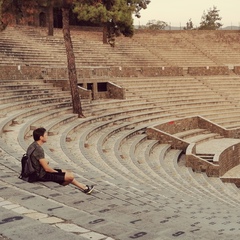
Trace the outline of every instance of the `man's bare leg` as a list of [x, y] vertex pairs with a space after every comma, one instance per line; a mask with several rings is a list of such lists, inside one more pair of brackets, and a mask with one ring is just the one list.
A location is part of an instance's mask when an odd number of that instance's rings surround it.
[[[65, 170], [62, 170], [62, 172], [65, 172], [65, 182], [61, 185], [67, 186], [65, 185], [71, 184], [75, 185], [77, 187], [82, 191], [85, 191], [89, 189], [89, 187], [88, 186], [81, 183], [77, 181], [74, 177], [73, 173]], [[90, 190], [89, 194], [91, 192]]]

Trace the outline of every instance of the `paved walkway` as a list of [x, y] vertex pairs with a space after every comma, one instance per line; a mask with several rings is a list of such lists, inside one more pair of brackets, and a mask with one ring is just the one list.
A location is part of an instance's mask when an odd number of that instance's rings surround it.
[[218, 154], [222, 152], [225, 149], [231, 146], [240, 142], [240, 139], [226, 138], [222, 138], [218, 139], [214, 139], [201, 143], [197, 145], [197, 153], [202, 154], [200, 153]]
[[233, 168], [223, 175], [223, 178], [230, 178], [228, 177], [233, 178], [239, 178], [240, 180], [240, 165], [237, 166]]

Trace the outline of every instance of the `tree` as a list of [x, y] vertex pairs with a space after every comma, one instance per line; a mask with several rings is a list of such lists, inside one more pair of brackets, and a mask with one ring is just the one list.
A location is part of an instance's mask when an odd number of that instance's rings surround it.
[[[121, 33], [127, 36], [133, 36], [133, 24], [132, 13], [139, 14], [140, 9], [145, 9], [150, 0], [128, 0], [128, 2], [124, 0], [77, 0], [79, 1], [71, 0], [41, 0], [37, 1], [21, 0], [5, 0], [7, 1], [0, 0], [1, 12], [5, 14], [4, 18], [1, 14], [1, 20], [4, 19], [6, 23], [9, 22], [8, 15], [10, 12], [10, 16], [15, 17], [17, 23], [18, 22], [24, 20], [22, 8], [28, 14], [25, 16], [33, 17], [34, 8], [38, 3], [38, 6], [42, 4], [48, 7], [50, 13], [54, 6], [58, 5], [62, 8], [63, 24], [63, 34], [65, 43], [68, 66], [68, 72], [71, 91], [73, 106], [73, 113], [77, 113], [79, 117], [83, 116], [80, 98], [78, 91], [75, 58], [71, 38], [69, 22], [69, 13], [70, 9], [74, 9], [74, 11], [78, 13], [79, 18], [84, 20], [106, 24], [107, 28], [108, 38], [112, 41], [108, 42], [114, 46], [115, 41], [114, 36]], [[49, 23], [49, 33], [51, 34], [50, 24], [53, 24], [52, 18]], [[53, 16], [49, 13], [50, 18]]]
[[132, 14], [135, 13], [135, 16], [140, 17], [140, 9], [146, 9], [150, 1], [148, 0], [127, 0], [129, 1], [123, 0], [80, 0], [75, 3], [75, 7], [73, 11], [78, 14], [78, 20], [89, 21], [93, 23], [100, 23], [103, 27], [103, 42], [109, 44], [114, 47], [115, 45], [115, 37], [121, 34], [128, 37], [132, 36], [134, 31]]
[[53, 17], [54, 19], [53, 14], [53, 6], [56, 5], [60, 6], [60, 5], [62, 1], [52, 0], [38, 0], [38, 4], [39, 6], [43, 6], [47, 8], [48, 9], [47, 13], [48, 15], [48, 21], [47, 25], [48, 29], [48, 36], [53, 36], [54, 32], [54, 22]]
[[4, 24], [2, 20], [2, 8], [3, 0], [0, 0], [0, 31], [3, 31], [5, 27], [4, 28]]
[[149, 21], [148, 22], [146, 25], [148, 29], [155, 30], [164, 30], [168, 25], [166, 22], [158, 20], [159, 21], [153, 20]]
[[[73, 5], [73, 1], [65, 0], [53, 0], [49, 1], [45, 0], [39, 0], [38, 3], [35, 1], [21, 0], [23, 1], [13, 0], [1, 1], [1, 19], [4, 24], [6, 24], [9, 22], [13, 22], [14, 17], [16, 23], [24, 23], [22, 24], [28, 23], [33, 20], [34, 10], [36, 10], [39, 5], [48, 7], [51, 12], [54, 3], [55, 7], [57, 5], [62, 7], [63, 17], [63, 33], [66, 50], [68, 66], [68, 71], [71, 93], [72, 97], [73, 109], [73, 113], [78, 114], [79, 118], [83, 116], [80, 98], [78, 91], [77, 80], [76, 68], [75, 63], [75, 58], [71, 38], [69, 22], [69, 11]], [[49, 31], [51, 35], [51, 28]], [[22, 16], [24, 11], [24, 17]], [[52, 22], [48, 25], [50, 26]]]
[[[10, 21], [11, 23], [13, 19], [12, 14], [14, 11], [15, 13], [15, 7], [13, 5], [11, 0], [5, 0], [7, 1], [0, 0], [0, 31], [4, 30]], [[14, 13], [14, 18], [16, 19], [17, 17]]]
[[5, 27], [9, 24], [26, 24], [31, 25], [34, 21], [34, 14], [36, 14], [38, 5], [37, 1], [21, 0], [23, 1], [17, 0], [2, 0], [1, 3], [1, 22]]
[[201, 30], [216, 30], [223, 26], [219, 21], [222, 19], [219, 15], [219, 11], [216, 6], [213, 6], [212, 10], [211, 7], [206, 14], [205, 10], [201, 19], [200, 25], [198, 29]]
[[53, 31], [54, 27], [54, 23], [53, 8], [53, 4], [54, 4], [52, 0], [50, 2], [49, 0], [48, 13], [48, 36], [53, 36], [54, 30]]
[[193, 28], [193, 23], [191, 19], [191, 17], [187, 23], [186, 22], [186, 27], [184, 27], [184, 30], [192, 30]]
[[80, 98], [78, 90], [77, 79], [76, 67], [75, 62], [75, 57], [71, 38], [69, 20], [69, 13], [71, 6], [71, 1], [67, 0], [63, 0], [62, 12], [63, 20], [63, 33], [65, 44], [67, 57], [68, 67], [68, 72], [70, 84], [71, 93], [72, 97], [73, 109], [73, 113], [77, 113], [79, 117], [83, 117], [82, 109], [81, 104]]

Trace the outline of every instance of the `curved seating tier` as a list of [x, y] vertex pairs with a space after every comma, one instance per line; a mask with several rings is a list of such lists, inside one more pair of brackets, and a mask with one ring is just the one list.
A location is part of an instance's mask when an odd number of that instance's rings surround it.
[[[193, 31], [145, 31], [137, 30], [132, 38], [121, 37], [117, 38], [117, 43], [115, 48], [111, 48], [107, 45], [102, 43], [102, 29], [90, 28], [86, 29], [82, 28], [72, 28], [71, 32], [77, 66], [84, 66], [105, 67], [118, 66], [127, 67], [131, 66], [138, 67], [149, 67], [178, 66], [182, 67], [217, 66], [234, 66], [239, 64], [239, 45], [238, 41], [234, 41], [229, 44], [230, 39], [238, 39], [239, 32], [235, 31], [197, 31], [197, 34]], [[47, 32], [46, 28], [36, 28], [24, 26], [9, 27], [1, 33], [0, 40], [0, 53], [1, 65], [16, 65], [21, 64], [50, 67], [57, 66], [65, 67], [67, 61], [65, 52], [62, 29], [54, 29], [54, 36], [47, 36]]]
[[[145, 131], [148, 126], [176, 119], [179, 115], [188, 116], [194, 112], [217, 119], [220, 111], [226, 116], [234, 109], [237, 114], [238, 105], [215, 94], [217, 101], [209, 101], [203, 104], [206, 99], [200, 92], [205, 91], [206, 87], [201, 88], [195, 81], [199, 94], [203, 98], [202, 103], [203, 107], [199, 109], [200, 104], [191, 100], [195, 95], [188, 95], [190, 104], [183, 105], [184, 101], [180, 102], [180, 96], [184, 99], [186, 92], [175, 93], [178, 100], [169, 104], [160, 97], [160, 101], [152, 101], [151, 97], [132, 100], [95, 100], [91, 103], [83, 102], [89, 112], [87, 118], [78, 118], [70, 112], [70, 98], [69, 93], [61, 93], [56, 90], [56, 101], [51, 102], [51, 98], [46, 97], [46, 102], [29, 100], [25, 102], [25, 108], [13, 107], [19, 103], [11, 102], [2, 104], [1, 108], [6, 110], [5, 115], [1, 116], [2, 133], [0, 140], [1, 151], [0, 176], [0, 187], [1, 191], [0, 206], [5, 218], [13, 216], [14, 211], [23, 211], [19, 215], [23, 217], [22, 226], [29, 226], [31, 220], [37, 227], [44, 223], [50, 232], [56, 229], [55, 237], [61, 234], [67, 239], [131, 239], [141, 235], [143, 239], [171, 239], [179, 234], [186, 239], [200, 238], [209, 239], [224, 239], [226, 235], [233, 238], [239, 235], [239, 225], [236, 214], [239, 207], [239, 190], [232, 184], [224, 184], [218, 179], [209, 178], [203, 173], [195, 173], [184, 166], [184, 155], [181, 151], [171, 148], [171, 144], [164, 144], [156, 140], [148, 139]], [[38, 126], [45, 126], [49, 133], [48, 143], [44, 145], [46, 156], [52, 166], [72, 170], [79, 181], [89, 184], [96, 184], [96, 189], [90, 196], [82, 194], [79, 190], [71, 186], [64, 187], [51, 183], [27, 183], [17, 178], [20, 170], [20, 157], [32, 141], [32, 130]], [[70, 221], [75, 230], [65, 231]], [[12, 233], [1, 231], [10, 237]], [[64, 94], [66, 103], [61, 101]], [[182, 88], [180, 83], [176, 88]], [[192, 136], [188, 131], [187, 137]], [[214, 94], [214, 90], [207, 93]], [[80, 233], [79, 226], [83, 229]]]

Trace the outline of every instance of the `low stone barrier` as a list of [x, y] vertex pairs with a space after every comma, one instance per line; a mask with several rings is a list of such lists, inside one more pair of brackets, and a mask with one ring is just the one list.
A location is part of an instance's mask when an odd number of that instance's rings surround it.
[[45, 70], [40, 67], [36, 66], [37, 67], [22, 65], [8, 65], [6, 66], [0, 66], [0, 79], [4, 80], [6, 79], [11, 80], [15, 80], [34, 79], [41, 79], [43, 78], [42, 71]]
[[215, 75], [229, 75], [230, 71], [228, 67], [226, 66], [212, 66], [208, 67], [209, 66], [205, 67], [188, 67], [188, 74], [191, 75], [197, 76], [208, 75], [206, 76]]
[[219, 177], [220, 166], [207, 161], [201, 158], [196, 155], [196, 144], [194, 143], [190, 143], [186, 151], [186, 167], [190, 167], [195, 172], [200, 172], [198, 173], [204, 172], [210, 177]]
[[219, 175], [222, 176], [228, 171], [236, 166], [240, 164], [240, 143], [239, 143], [237, 144], [236, 144], [227, 148], [220, 154], [218, 158], [219, 160], [219, 164], [220, 168], [219, 171]]
[[216, 177], [222, 176], [228, 171], [234, 167], [240, 164], [240, 143], [236, 144], [225, 149], [217, 156], [214, 156], [215, 162], [216, 163], [212, 163], [201, 158], [196, 155], [196, 144], [187, 142], [173, 135], [174, 134], [197, 128], [206, 129], [214, 133], [217, 133], [225, 137], [233, 138], [239, 135], [239, 129], [232, 130], [228, 130], [202, 117], [198, 116], [189, 117], [180, 119], [177, 119], [147, 128], [146, 132], [149, 138], [158, 140], [162, 143], [170, 144], [172, 148], [179, 149], [186, 153], [186, 166], [191, 167], [193, 171], [200, 172], [206, 172], [207, 176]]
[[185, 152], [189, 144], [189, 143], [181, 139], [163, 131], [159, 129], [157, 129], [153, 127], [148, 127], [150, 128], [147, 128], [146, 132], [148, 136], [148, 138], [158, 140], [161, 142], [159, 143], [165, 143], [170, 144], [172, 148], [176, 149], [180, 149], [184, 152]]
[[[88, 79], [94, 78], [109, 77], [136, 77], [140, 76], [145, 77], [168, 76], [184, 76], [184, 71], [183, 67], [170, 67], [166, 66], [158, 67], [120, 67], [122, 66], [114, 67], [98, 67], [94, 66], [92, 67], [87, 67], [77, 68], [77, 76], [79, 80], [83, 78]], [[51, 66], [47, 67], [37, 66], [13, 65], [11, 66], [0, 66], [0, 79], [31, 79], [29, 78], [37, 79], [41, 78], [48, 79], [68, 79], [68, 72], [67, 67], [59, 66]], [[213, 66], [207, 67], [188, 67], [186, 72], [190, 75], [197, 76], [201, 76], [205, 75], [209, 76], [214, 75], [229, 75], [230, 71], [227, 66]], [[240, 74], [240, 66], [235, 66], [233, 70], [235, 74]]]
[[107, 86], [108, 97], [114, 99], [125, 99], [125, 89], [111, 82], [109, 82], [108, 81]]
[[221, 180], [226, 183], [234, 183], [239, 189], [240, 187], [240, 178], [234, 177], [228, 177], [230, 178], [226, 177], [227, 178], [223, 177], [222, 176]]
[[82, 87], [78, 86], [78, 91], [81, 99], [87, 99], [92, 100], [92, 91], [86, 89]]

